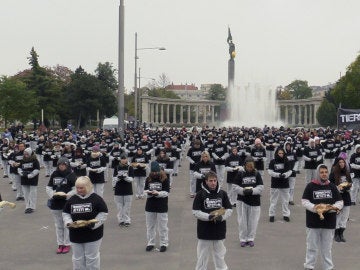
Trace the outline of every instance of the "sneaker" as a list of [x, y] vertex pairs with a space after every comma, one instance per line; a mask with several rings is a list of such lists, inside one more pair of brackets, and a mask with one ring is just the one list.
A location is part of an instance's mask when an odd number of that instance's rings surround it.
[[246, 247], [247, 246], [247, 242], [241, 241], [240, 244], [241, 247]]
[[130, 223], [126, 222], [124, 224], [125, 227], [129, 227], [130, 225]]
[[286, 216], [283, 217], [284, 221], [289, 222], [290, 222], [290, 218]]
[[63, 254], [65, 254], [69, 252], [71, 247], [69, 246], [63, 246], [62, 253]]
[[254, 241], [248, 241], [247, 244], [249, 247], [254, 247], [255, 243], [254, 245]]
[[274, 216], [270, 216], [269, 221], [270, 222], [274, 222], [275, 220]]
[[289, 205], [294, 205], [296, 204], [292, 201], [289, 201]]
[[194, 194], [190, 194], [190, 198], [194, 198], [196, 196]]
[[120, 221], [119, 226], [124, 226], [125, 224], [125, 222], [121, 222]]
[[65, 246], [59, 245], [56, 251], [57, 254], [61, 254], [63, 251], [63, 247]]
[[154, 245], [148, 245], [146, 248], [147, 253], [148, 252], [153, 250], [154, 249]]
[[26, 209], [25, 210], [25, 214], [30, 214], [34, 212], [34, 209], [28, 208]]
[[165, 252], [167, 249], [167, 247], [165, 246], [161, 246], [159, 251], [161, 252]]
[[8, 175], [4, 175], [3, 178], [8, 178]]

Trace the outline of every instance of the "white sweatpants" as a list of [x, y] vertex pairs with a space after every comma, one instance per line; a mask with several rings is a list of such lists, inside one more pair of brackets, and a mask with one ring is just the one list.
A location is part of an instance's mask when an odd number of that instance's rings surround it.
[[282, 215], [286, 217], [289, 217], [290, 215], [289, 202], [289, 188], [280, 189], [278, 188], [271, 188], [270, 191], [270, 199], [269, 216], [275, 216], [276, 212], [276, 207], [278, 200], [279, 196], [280, 196], [282, 208]]
[[224, 259], [226, 252], [226, 248], [224, 244], [224, 240], [203, 240], [199, 239], [198, 241], [197, 248], [197, 262], [195, 270], [207, 270], [207, 266], [209, 258], [210, 252], [212, 255], [215, 267], [215, 270], [228, 270], [228, 268], [226, 264]]
[[336, 217], [336, 228], [346, 228], [346, 227], [350, 212], [350, 206], [344, 206], [340, 212]]
[[53, 162], [51, 161], [44, 161], [45, 173], [46, 175], [50, 176], [52, 173], [53, 166]]
[[25, 200], [25, 204], [26, 208], [30, 208], [34, 210], [36, 209], [37, 195], [37, 186], [23, 185], [20, 187], [22, 188]]
[[66, 246], [70, 245], [69, 234], [69, 229], [65, 226], [62, 215], [62, 210], [51, 210], [51, 212], [53, 216], [55, 224], [56, 233], [57, 243], [59, 245], [66, 245]]
[[81, 243], [71, 243], [72, 245], [72, 250], [73, 254], [72, 256], [73, 266], [73, 270], [100, 270], [100, 253], [99, 251], [101, 244], [102, 239], [93, 242]]
[[355, 202], [356, 204], [358, 196], [360, 189], [360, 178], [353, 178], [352, 181], [352, 186], [350, 192], [351, 198], [351, 202]]
[[194, 176], [194, 171], [192, 170], [189, 171], [190, 183], [190, 195], [195, 195], [196, 193], [196, 178]]
[[294, 201], [294, 191], [296, 179], [295, 177], [289, 177], [289, 201]]
[[318, 252], [320, 252], [320, 256], [323, 264], [324, 270], [329, 270], [334, 268], [332, 260], [332, 246], [334, 234], [334, 229], [317, 229], [307, 228], [306, 233], [307, 233], [306, 242], [306, 257], [304, 265], [304, 269], [305, 268], [315, 269], [316, 261], [318, 256]]
[[219, 186], [222, 187], [223, 185], [225, 174], [225, 165], [215, 165], [216, 172], [218, 180]]
[[233, 206], [234, 203], [236, 203], [237, 197], [237, 195], [235, 191], [233, 190], [232, 185], [233, 184], [229, 183], [227, 185], [227, 191], [230, 202]]
[[306, 184], [310, 183], [312, 180], [316, 178], [316, 169], [305, 169], [305, 176]]
[[135, 195], [137, 198], [141, 198], [144, 197], [144, 193], [145, 181], [146, 177], [134, 177], [135, 189]]
[[8, 176], [10, 171], [10, 166], [8, 162], [8, 160], [2, 160], [3, 168], [4, 172], [3, 173], [4, 176]]
[[96, 183], [98, 184], [93, 184], [94, 188], [94, 193], [98, 194], [99, 196], [103, 197], [104, 189], [104, 183]]
[[22, 190], [21, 181], [21, 176], [17, 174], [16, 173], [14, 178], [15, 182], [15, 186], [17, 191], [16, 198], [24, 197], [23, 188]]
[[160, 246], [168, 246], [169, 242], [168, 235], [168, 213], [164, 213], [148, 212], [146, 210], [145, 214], [146, 218], [147, 240], [147, 245], [155, 245], [156, 231], [157, 228], [159, 234], [160, 240]]
[[254, 241], [256, 234], [256, 233], [261, 211], [260, 206], [251, 206], [246, 204], [241, 201], [237, 201], [236, 207], [239, 232], [239, 240], [242, 242]]
[[114, 198], [115, 203], [118, 211], [117, 215], [118, 223], [124, 222], [127, 223], [131, 223], [130, 213], [132, 201], [132, 195], [119, 196], [115, 195]]

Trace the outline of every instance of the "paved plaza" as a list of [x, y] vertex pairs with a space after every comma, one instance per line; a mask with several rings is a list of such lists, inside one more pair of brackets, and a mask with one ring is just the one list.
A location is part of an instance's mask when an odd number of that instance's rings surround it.
[[[145, 200], [133, 200], [131, 216], [133, 224], [127, 228], [120, 228], [117, 223], [115, 207], [111, 182], [106, 183], [104, 196], [109, 208], [109, 215], [105, 225], [105, 230], [101, 250], [101, 269], [108, 270], [137, 270], [142, 269], [155, 270], [186, 270], [195, 269], [197, 240], [196, 235], [196, 221], [191, 212], [192, 201], [189, 197], [189, 179], [188, 162], [184, 160], [179, 171], [179, 176], [175, 177], [169, 198], [169, 232], [170, 244], [168, 249], [165, 253], [145, 251], [146, 239], [145, 216], [144, 212]], [[295, 193], [296, 206], [291, 206], [291, 223], [283, 222], [279, 205], [275, 223], [268, 223], [269, 190], [270, 178], [266, 173], [264, 181], [265, 186], [262, 198], [261, 215], [254, 247], [241, 248], [238, 237], [236, 210], [228, 221], [226, 245], [227, 249], [226, 259], [229, 269], [274, 270], [302, 270], [305, 253], [305, 211], [300, 203], [302, 193], [304, 189], [304, 172], [297, 177]], [[19, 202], [14, 210], [7, 208], [0, 214], [0, 270], [72, 270], [71, 254], [56, 255], [56, 240], [54, 223], [49, 209], [45, 206], [47, 198], [45, 187], [49, 178], [44, 178], [44, 172], [42, 168], [38, 191], [38, 203], [37, 210], [32, 214], [24, 214], [24, 202]], [[345, 270], [355, 270], [360, 269], [359, 257], [360, 251], [360, 205], [351, 206], [350, 219], [347, 230], [345, 231], [346, 243], [334, 243], [333, 250], [333, 258], [336, 269]], [[8, 183], [8, 178], [3, 179], [1, 170], [0, 191], [4, 200], [15, 201], [15, 194]], [[214, 270], [213, 262], [210, 258], [208, 270]], [[322, 269], [319, 264], [316, 269]]]

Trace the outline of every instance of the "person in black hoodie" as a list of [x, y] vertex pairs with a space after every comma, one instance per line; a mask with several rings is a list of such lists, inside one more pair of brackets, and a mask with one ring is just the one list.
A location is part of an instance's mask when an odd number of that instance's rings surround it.
[[[339, 157], [335, 159], [335, 164], [333, 167], [332, 171], [329, 176], [329, 181], [337, 186], [339, 190], [341, 197], [343, 201], [343, 207], [339, 214], [336, 217], [336, 226], [334, 240], [337, 242], [346, 242], [346, 241], [343, 235], [344, 231], [345, 231], [350, 212], [351, 200], [350, 194], [349, 190], [350, 190], [352, 184], [352, 180], [350, 174], [350, 168], [347, 167], [346, 162], [344, 158]], [[346, 183], [348, 185], [343, 187], [338, 185]]]
[[156, 161], [152, 161], [150, 167], [150, 175], [146, 178], [145, 187], [145, 193], [147, 194], [147, 198], [145, 208], [146, 223], [147, 235], [147, 242], [146, 251], [150, 251], [154, 249], [155, 243], [156, 231], [156, 227], [158, 227], [159, 234], [160, 238], [160, 252], [165, 252], [169, 244], [168, 231], [168, 196], [170, 189], [170, 182], [165, 173], [160, 167], [159, 163]]
[[324, 214], [324, 219], [320, 219], [320, 218], [316, 211], [317, 204], [328, 204], [336, 208], [340, 211], [344, 205], [337, 187], [328, 180], [328, 169], [323, 163], [317, 166], [315, 178], [305, 188], [302, 198], [302, 204], [306, 209], [306, 225], [307, 229], [306, 231], [307, 235], [306, 242], [306, 257], [304, 265], [305, 270], [310, 270], [315, 268], [316, 261], [318, 256], [319, 251], [321, 255], [321, 259], [325, 269], [334, 269], [331, 250], [332, 250], [332, 243], [334, 235], [334, 230], [336, 226], [336, 211], [330, 211]]
[[114, 167], [114, 171], [112, 180], [112, 184], [114, 189], [114, 200], [118, 211], [117, 216], [119, 226], [123, 226], [128, 227], [131, 223], [130, 213], [132, 201], [132, 197], [133, 193], [132, 184], [134, 177], [134, 171], [132, 166], [129, 166], [126, 154], [121, 154], [119, 163]]
[[[202, 189], [196, 195], [193, 203], [192, 212], [197, 219], [197, 235], [198, 239], [197, 250], [197, 259], [196, 270], [207, 269], [208, 260], [211, 253], [213, 254], [213, 258], [216, 269], [228, 269], [224, 259], [226, 251], [224, 243], [226, 236], [226, 219], [230, 217], [232, 213], [232, 206], [226, 192], [220, 189], [217, 179], [216, 172], [211, 171], [206, 174], [202, 184]], [[222, 215], [214, 216], [211, 212], [224, 207], [225, 213]]]
[[49, 181], [46, 187], [46, 192], [50, 199], [49, 202], [49, 207], [53, 216], [55, 224], [57, 241], [58, 247], [56, 253], [59, 254], [64, 254], [70, 252], [70, 247], [69, 230], [65, 225], [62, 216], [62, 211], [66, 202], [75, 192], [75, 187], [76, 175], [71, 169], [70, 164], [68, 159], [62, 156], [58, 161], [57, 169], [51, 174]]
[[283, 218], [286, 222], [290, 222], [290, 218], [289, 199], [290, 195], [289, 190], [289, 178], [292, 173], [292, 168], [289, 162], [286, 157], [284, 150], [282, 148], [278, 148], [275, 152], [274, 159], [270, 161], [268, 172], [271, 177], [270, 203], [269, 212], [269, 221], [274, 223], [275, 217], [276, 207], [279, 195], [281, 199], [282, 211]]
[[255, 168], [254, 160], [250, 157], [247, 157], [245, 161], [244, 170], [239, 172], [234, 180], [233, 185], [233, 189], [237, 196], [236, 211], [237, 209], [239, 232], [239, 238], [241, 247], [245, 247], [248, 246], [253, 247], [258, 223], [260, 216], [261, 209], [260, 208], [260, 197], [264, 187], [262, 178], [259, 172]]
[[196, 180], [196, 192], [200, 191], [202, 188], [201, 186], [204, 179], [205, 179], [206, 173], [208, 173], [210, 171], [216, 172], [217, 173], [215, 165], [212, 161], [211, 163], [209, 152], [205, 151], [204, 150], [201, 154], [201, 160], [197, 163], [196, 163], [194, 171], [194, 176]]
[[36, 157], [35, 153], [29, 148], [25, 148], [23, 158], [20, 162], [20, 165], [18, 169], [18, 172], [21, 177], [21, 186], [24, 194], [26, 207], [25, 214], [29, 214], [33, 212], [36, 208], [37, 197], [37, 193], [38, 179], [40, 170], [40, 166], [39, 162]]
[[97, 194], [93, 190], [93, 185], [89, 177], [85, 176], [81, 176], [75, 181], [76, 193], [66, 203], [64, 207], [63, 214], [64, 222], [68, 228], [74, 221], [84, 220], [86, 221], [96, 219], [97, 222], [84, 227], [74, 228], [69, 228], [69, 234], [73, 252], [72, 258], [73, 264], [73, 269], [100, 269], [100, 254], [99, 250], [101, 245], [104, 231], [104, 223], [108, 214], [108, 209], [104, 200]]
[[356, 205], [357, 200], [360, 189], [360, 146], [359, 144], [355, 146], [355, 148], [354, 153], [351, 155], [350, 160], [350, 165], [351, 169], [354, 174], [352, 186], [350, 193], [351, 195], [351, 203], [352, 205]]

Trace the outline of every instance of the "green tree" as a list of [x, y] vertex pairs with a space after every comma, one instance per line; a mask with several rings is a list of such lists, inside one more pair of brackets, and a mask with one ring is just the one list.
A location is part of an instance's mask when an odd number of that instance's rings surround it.
[[337, 122], [337, 113], [336, 108], [334, 104], [329, 102], [327, 99], [324, 99], [319, 108], [316, 114], [317, 119], [320, 125], [325, 126], [335, 126]]
[[178, 95], [171, 91], [167, 90], [163, 88], [156, 88], [154, 89], [147, 89], [147, 92], [149, 96], [156, 97], [166, 98], [173, 99], [180, 99], [180, 97]]
[[342, 107], [349, 109], [360, 109], [360, 54], [354, 62], [350, 64], [345, 75], [336, 83], [335, 87], [331, 90], [330, 94], [335, 106], [338, 107], [340, 103]]
[[45, 116], [45, 120], [47, 123], [49, 119], [53, 119], [57, 118], [58, 113], [61, 109], [63, 96], [62, 95], [62, 91], [63, 82], [54, 76], [54, 73], [48, 69], [41, 67], [38, 59], [39, 57], [33, 46], [30, 53], [30, 56], [28, 58], [31, 69], [29, 73], [23, 73], [22, 79], [26, 83], [28, 91], [32, 92], [35, 97], [35, 105], [31, 108], [33, 109], [31, 113], [33, 118], [38, 119], [40, 118], [40, 110], [43, 109]]
[[296, 80], [294, 81], [285, 87], [285, 90], [291, 91], [293, 99], [306, 99], [312, 97], [312, 89], [308, 86], [308, 82], [306, 81], [300, 80]]
[[7, 123], [19, 120], [24, 123], [31, 119], [30, 114], [31, 116], [33, 106], [35, 105], [35, 100], [32, 93], [26, 90], [26, 85], [20, 79], [14, 78], [2, 77], [0, 80], [0, 97], [1, 95], [0, 104], [0, 116], [4, 119], [5, 123], [5, 127], [7, 127]]
[[106, 87], [115, 92], [117, 90], [118, 86], [116, 76], [116, 69], [114, 68], [113, 67], [111, 63], [107, 62], [103, 63], [98, 63], [98, 65], [95, 71], [96, 76], [99, 80], [103, 82]]
[[89, 119], [96, 119], [97, 110], [100, 114], [100, 119], [102, 119], [106, 116], [111, 116], [116, 113], [116, 96], [105, 86], [103, 82], [93, 75], [86, 73], [82, 67], [80, 66], [75, 72], [70, 83], [65, 88], [68, 104], [70, 104], [68, 116], [72, 119], [76, 119], [78, 128], [85, 126]]
[[226, 88], [225, 88], [220, 84], [214, 84], [210, 86], [209, 92], [207, 96], [207, 99], [212, 100], [225, 100], [226, 98]]

